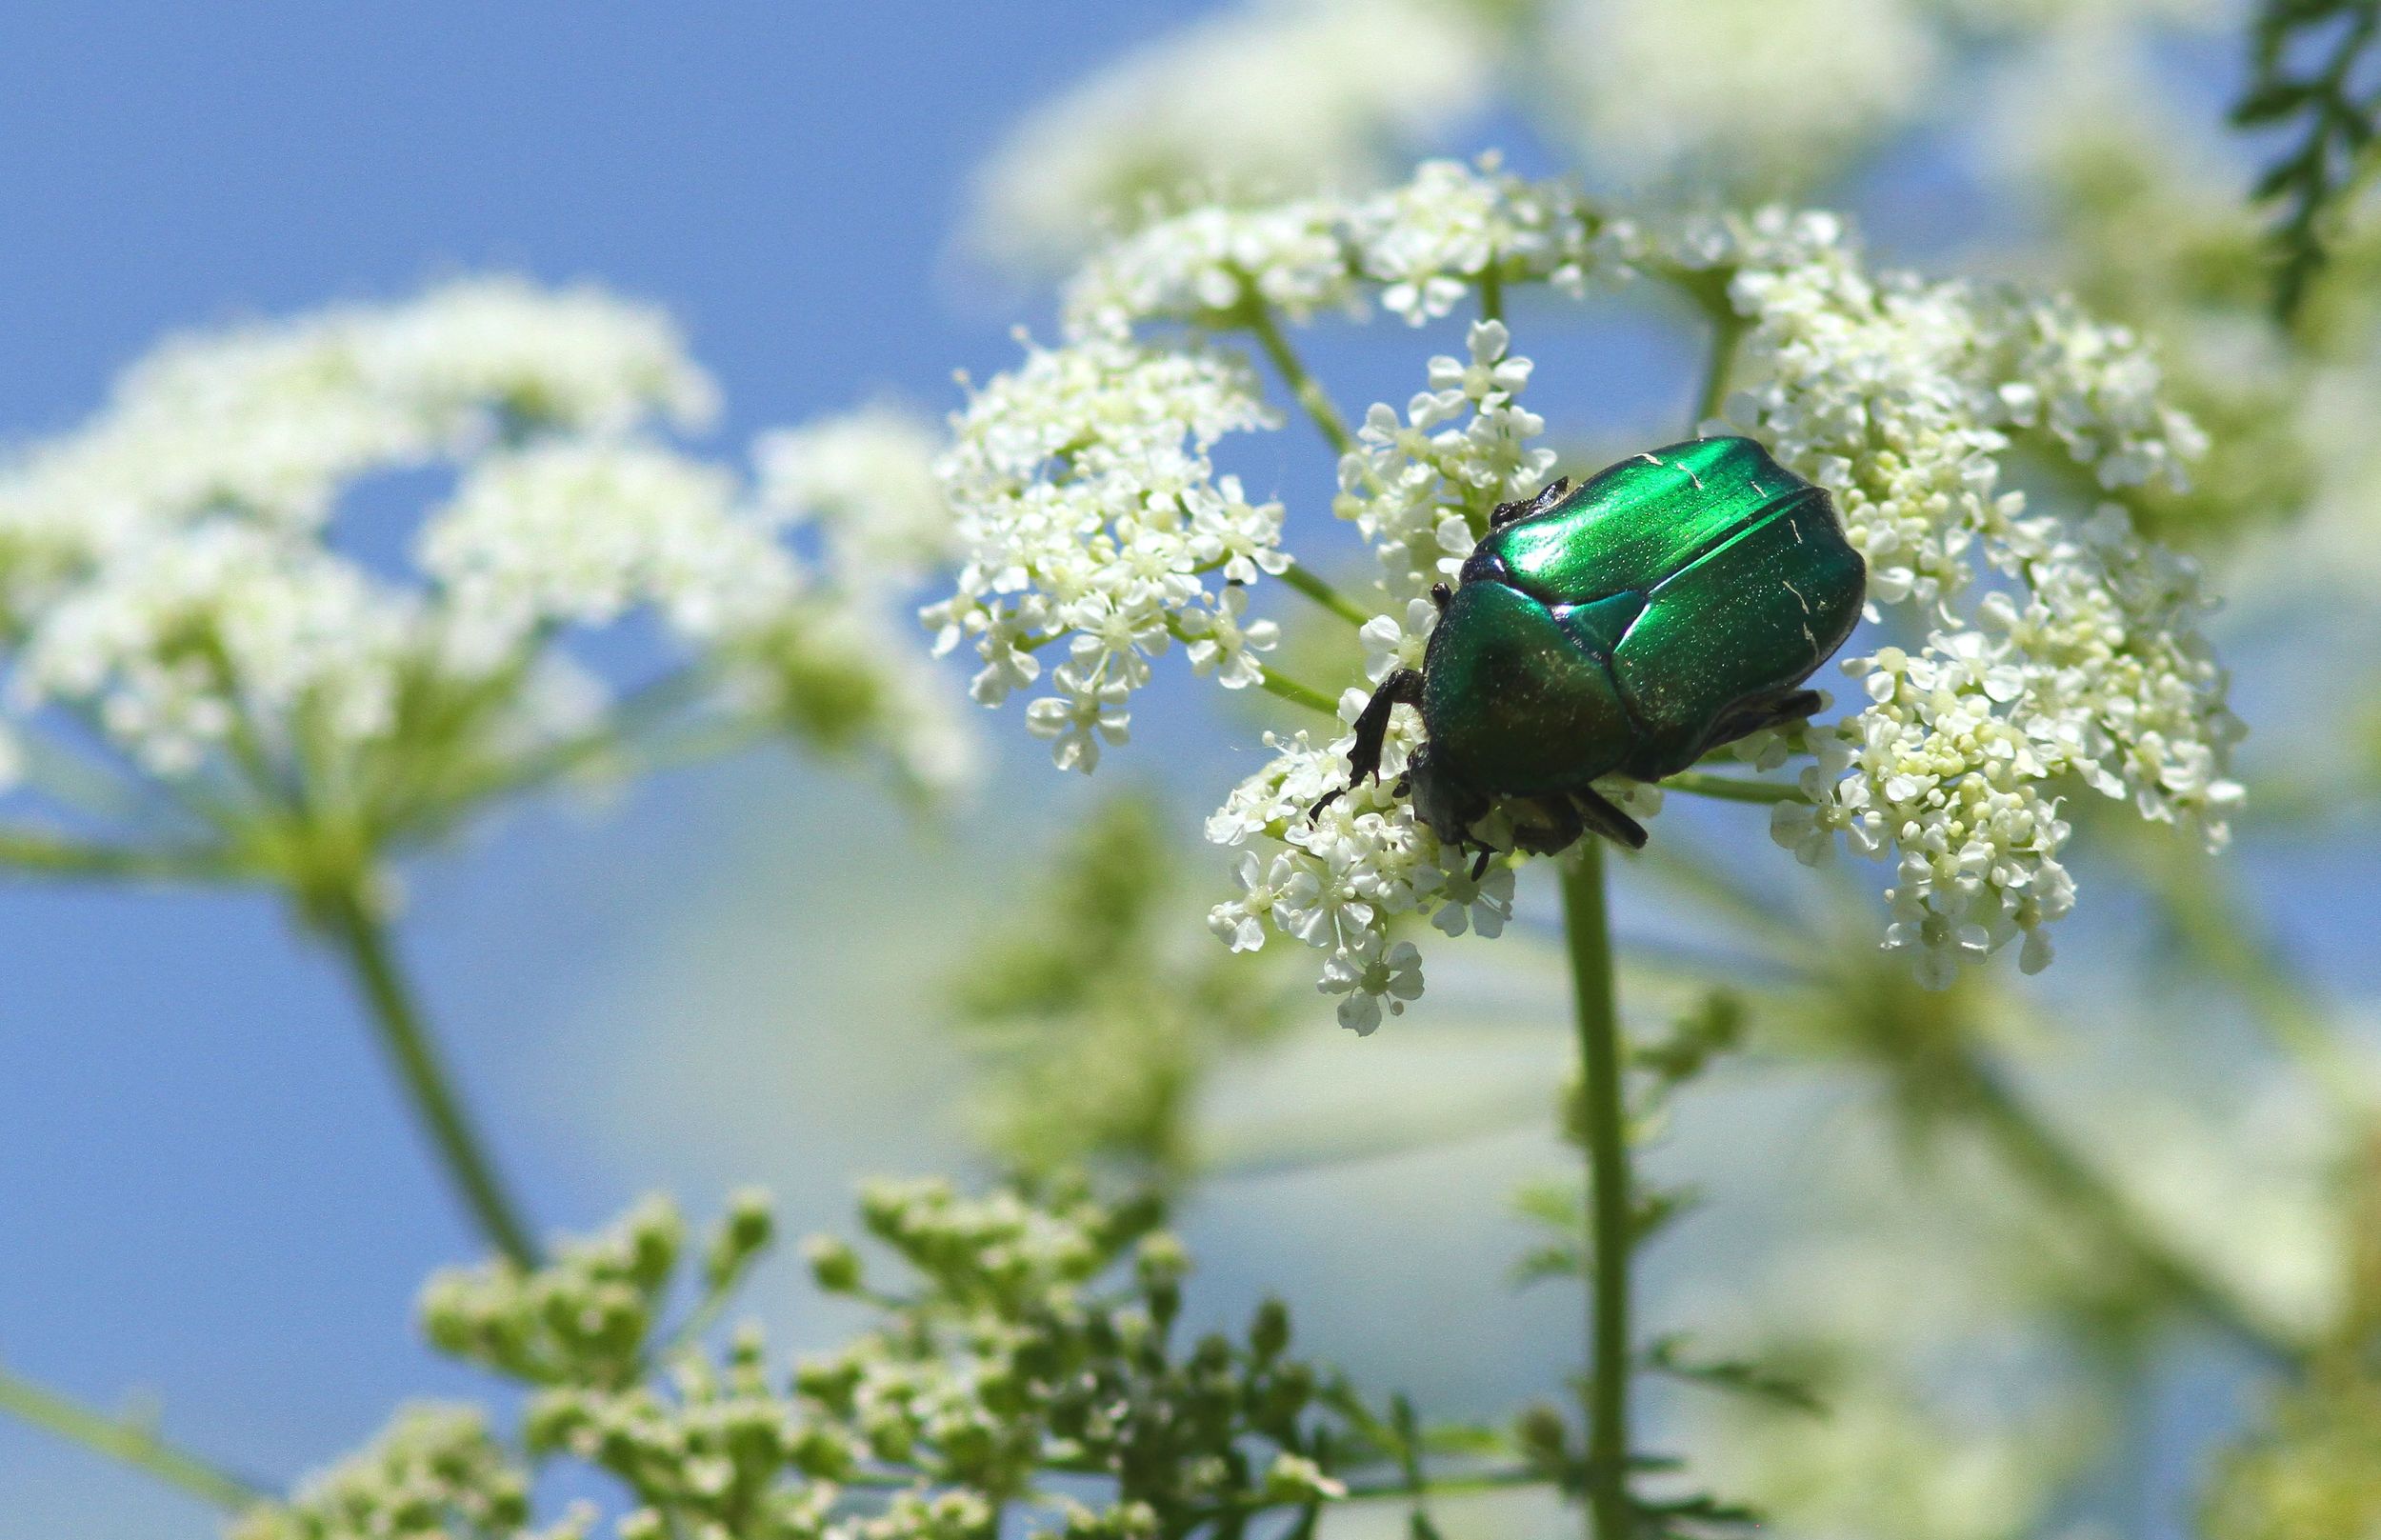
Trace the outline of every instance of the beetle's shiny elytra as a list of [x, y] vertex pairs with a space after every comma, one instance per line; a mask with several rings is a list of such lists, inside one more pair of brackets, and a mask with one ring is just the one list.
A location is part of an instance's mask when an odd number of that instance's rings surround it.
[[1531, 502], [1502, 507], [1452, 589], [1435, 591], [1443, 611], [1419, 673], [1404, 670], [1385, 680], [1361, 719], [1350, 764], [1355, 778], [1375, 774], [1391, 708], [1417, 704], [1426, 732], [1406, 782], [1420, 814], [1443, 839], [1461, 844], [1493, 799], [1531, 799], [1517, 815], [1517, 838], [1526, 850], [1560, 849], [1587, 828], [1636, 847], [1645, 830], [1592, 790], [1592, 780], [1615, 772], [1651, 782], [1684, 770], [1714, 747], [1814, 710], [1818, 697], [1799, 686], [1842, 646], [1860, 618], [1865, 565], [1844, 538], [1826, 491], [1785, 470], [1752, 440], [1725, 436], [1672, 445], [1614, 465], [1572, 490], [1559, 481]]

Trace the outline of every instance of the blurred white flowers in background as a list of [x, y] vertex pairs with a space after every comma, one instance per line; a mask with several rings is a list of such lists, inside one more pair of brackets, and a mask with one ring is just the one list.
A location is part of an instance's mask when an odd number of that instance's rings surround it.
[[1549, 7], [1544, 50], [1537, 57], [1559, 132], [1618, 183], [1643, 190], [1692, 191], [1697, 198], [1779, 196], [1807, 189], [1921, 110], [1943, 66], [1942, 48], [1931, 20], [1903, 0], [1704, 0], [1684, 9], [1673, 0], [1576, 0]]
[[1063, 266], [1081, 253], [1101, 222], [1132, 223], [1207, 200], [1269, 201], [1310, 190], [1340, 190], [1381, 179], [1385, 147], [1411, 150], [1481, 108], [1491, 97], [1499, 48], [1493, 0], [1251, 0], [1154, 42], [1030, 115], [977, 173], [974, 240], [994, 257], [1024, 267]]
[[1575, 157], [1590, 187], [1695, 204], [1799, 196], [1829, 189], [1880, 148], [1987, 90], [1989, 82], [2080, 37], [2106, 52], [2117, 31], [2207, 27], [2222, 18], [2211, 0], [1240, 0], [1144, 46], [1025, 116], [979, 170], [965, 241], [1010, 271], [1062, 271], [1110, 236], [1194, 208], [1268, 208], [1303, 194], [1351, 195], [1397, 182], [1413, 160], [1518, 111], [1542, 142]]
[[[450, 823], [476, 798], [619, 760], [644, 713], [793, 724], [837, 741], [876, 740], [917, 783], [946, 786], [964, 764], [957, 730], [899, 649], [851, 646], [854, 628], [884, 633], [886, 573], [907, 581], [941, 548], [924, 443], [880, 411], [771, 439], [766, 506], [735, 470], [680, 449], [669, 432], [707, 422], [717, 395], [665, 316], [591, 289], [546, 290], [515, 278], [450, 282], [404, 304], [350, 307], [173, 339], [124, 375], [108, 409], [76, 432], [19, 450], [0, 471], [0, 604], [9, 707], [39, 751], [28, 763], [56, 810], [84, 814], [138, 807], [133, 838], [194, 813], [245, 862], [271, 866], [264, 827], [292, 819], [339, 823], [366, 846]], [[673, 654], [618, 704], [573, 639], [644, 610], [662, 619]], [[786, 525], [814, 512], [853, 531], [807, 552], [780, 536]], [[394, 503], [427, 510], [387, 533]], [[94, 804], [91, 788], [139, 772]]]

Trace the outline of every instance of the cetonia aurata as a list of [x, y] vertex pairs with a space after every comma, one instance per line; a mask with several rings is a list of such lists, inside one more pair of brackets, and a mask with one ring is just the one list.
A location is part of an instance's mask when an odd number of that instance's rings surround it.
[[1419, 671], [1402, 669], [1384, 679], [1357, 722], [1351, 782], [1375, 775], [1393, 707], [1418, 706], [1425, 733], [1399, 786], [1442, 842], [1479, 844], [1472, 828], [1497, 805], [1511, 812], [1516, 848], [1545, 854], [1570, 845], [1586, 830], [1640, 848], [1646, 831], [1591, 784], [1611, 773], [1656, 783], [1750, 732], [1807, 716], [1820, 702], [1802, 683], [1844, 644], [1862, 613], [1866, 567], [1842, 533], [1827, 491], [1779, 466], [1759, 444], [1742, 437], [1710, 437], [1636, 454], [1573, 488], [1558, 479], [1528, 502], [1500, 505], [1452, 589], [1441, 583], [1431, 593], [1441, 612]]

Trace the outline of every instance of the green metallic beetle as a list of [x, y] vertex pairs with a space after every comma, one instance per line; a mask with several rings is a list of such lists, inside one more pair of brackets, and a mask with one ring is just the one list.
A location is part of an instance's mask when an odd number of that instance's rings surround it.
[[1476, 845], [1471, 827], [1500, 800], [1513, 816], [1517, 847], [1540, 854], [1566, 848], [1588, 830], [1638, 849], [1646, 830], [1591, 785], [1614, 771], [1649, 783], [1684, 770], [1711, 750], [1759, 730], [1810, 715], [1821, 701], [1801, 684], [1842, 646], [1861, 616], [1866, 567], [1841, 532], [1827, 491], [1781, 468], [1757, 442], [1721, 436], [1670, 446], [1614, 465], [1575, 489], [1559, 479], [1528, 502], [1500, 505], [1454, 587], [1432, 590], [1441, 613], [1419, 672], [1403, 669], [1384, 679], [1356, 723], [1350, 785], [1376, 778], [1392, 708], [1418, 706], [1426, 733], [1397, 789], [1442, 842]]

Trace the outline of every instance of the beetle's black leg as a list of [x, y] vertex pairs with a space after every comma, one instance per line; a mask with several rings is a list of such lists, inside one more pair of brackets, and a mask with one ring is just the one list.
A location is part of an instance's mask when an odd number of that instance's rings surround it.
[[1471, 880], [1476, 884], [1483, 878], [1495, 853], [1493, 849], [1484, 845], [1480, 850], [1470, 872]]
[[1368, 777], [1377, 780], [1382, 751], [1392, 710], [1399, 704], [1420, 705], [1424, 676], [1416, 670], [1400, 669], [1382, 680], [1354, 725], [1355, 741], [1349, 753], [1350, 776], [1348, 787], [1337, 789], [1317, 802], [1310, 810], [1311, 821], [1332, 801]]
[[1587, 827], [1595, 832], [1633, 850], [1642, 849], [1647, 842], [1647, 831], [1635, 820], [1591, 787], [1582, 786], [1572, 791]]
[[1349, 754], [1351, 785], [1368, 777], [1377, 779], [1382, 751], [1393, 708], [1400, 704], [1419, 706], [1423, 692], [1423, 676], [1418, 670], [1400, 669], [1388, 675], [1377, 688], [1354, 725], [1355, 742]]
[[1433, 585], [1430, 591], [1430, 595], [1441, 617], [1446, 616], [1451, 602], [1451, 590], [1447, 583], [1441, 582]]
[[1490, 526], [1491, 531], [1544, 511], [1561, 499], [1570, 488], [1569, 477], [1558, 477], [1529, 500], [1502, 503], [1491, 511]]

